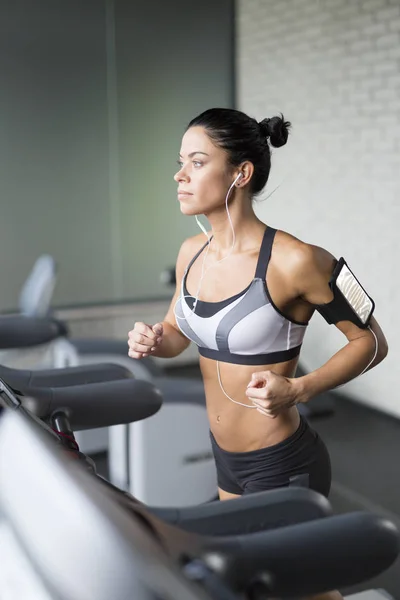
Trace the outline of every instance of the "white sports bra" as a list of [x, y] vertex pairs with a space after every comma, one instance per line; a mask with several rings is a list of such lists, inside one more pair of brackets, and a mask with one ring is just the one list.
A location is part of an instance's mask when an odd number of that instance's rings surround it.
[[265, 279], [273, 242], [276, 232], [273, 228], [267, 226], [261, 246], [254, 279], [245, 290], [221, 302], [207, 302], [199, 300], [193, 313], [194, 299], [186, 288], [187, 275], [190, 268], [206, 247], [208, 242], [203, 246], [190, 262], [182, 279], [181, 294], [175, 307], [176, 321], [183, 334], [189, 339], [198, 345], [200, 355], [217, 361], [241, 364], [258, 365], [273, 364], [290, 360], [299, 354], [308, 323], [297, 322], [283, 315], [272, 302]]

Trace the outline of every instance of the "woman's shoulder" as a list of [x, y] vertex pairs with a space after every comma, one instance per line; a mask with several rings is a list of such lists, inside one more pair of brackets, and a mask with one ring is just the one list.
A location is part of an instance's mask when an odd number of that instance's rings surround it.
[[[185, 239], [182, 243], [178, 254], [176, 266], [178, 272], [183, 272], [186, 267], [191, 260], [196, 254], [207, 242], [204, 233], [201, 233]], [[208, 236], [211, 236], [210, 232]]]
[[273, 251], [276, 266], [280, 267], [290, 276], [297, 276], [301, 277], [306, 276], [312, 271], [327, 272], [331, 272], [336, 259], [329, 251], [324, 248], [302, 240], [292, 234], [282, 230], [277, 230]]
[[[206, 236], [202, 232], [193, 236], [187, 238], [183, 241], [181, 245], [179, 255], [183, 254], [186, 259], [189, 255], [194, 254], [200, 250], [207, 242]], [[207, 234], [211, 237], [211, 231]], [[189, 257], [192, 258], [192, 256]]]

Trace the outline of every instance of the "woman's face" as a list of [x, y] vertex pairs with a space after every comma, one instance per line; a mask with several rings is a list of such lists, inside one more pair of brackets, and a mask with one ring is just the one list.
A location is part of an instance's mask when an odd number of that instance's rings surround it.
[[234, 177], [228, 164], [227, 153], [212, 142], [203, 127], [195, 126], [187, 130], [182, 139], [179, 162], [180, 168], [173, 178], [178, 184], [178, 199], [180, 203], [181, 212], [187, 215], [206, 214], [217, 208], [224, 207], [226, 195]]

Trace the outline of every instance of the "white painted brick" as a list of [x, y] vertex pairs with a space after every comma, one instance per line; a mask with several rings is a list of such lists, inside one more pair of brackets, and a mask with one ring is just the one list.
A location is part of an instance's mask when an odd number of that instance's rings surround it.
[[331, 59], [335, 59], [336, 57], [340, 57], [344, 55], [346, 51], [345, 46], [343, 44], [339, 45], [333, 46], [329, 48], [328, 47], [324, 54]]
[[400, 16], [400, 5], [398, 2], [397, 5], [384, 8], [380, 9], [376, 14], [377, 21], [378, 20], [395, 20], [399, 18]]
[[400, 44], [387, 49], [387, 58], [390, 59], [396, 59], [400, 58]]
[[341, 41], [342, 42], [353, 42], [359, 39], [360, 39], [362, 33], [360, 30], [356, 29], [346, 29], [337, 33], [337, 39]]
[[389, 31], [400, 31], [400, 19], [394, 19], [392, 20], [391, 20], [388, 27], [389, 27]]
[[369, 66], [371, 69], [374, 64], [381, 64], [386, 61], [391, 50], [390, 48], [378, 49], [377, 48], [369, 51], [364, 52], [359, 55], [360, 63], [361, 64]]
[[[369, 70], [368, 67], [364, 65], [360, 65], [352, 68], [348, 70], [348, 76], [352, 79], [363, 80], [367, 77], [370, 72], [370, 68]], [[338, 75], [342, 76], [341, 74]]]
[[321, 38], [322, 37], [321, 33], [321, 27], [318, 25], [316, 25], [312, 27], [309, 27], [305, 30], [303, 34], [304, 38], [308, 40], [313, 39]]
[[366, 78], [359, 82], [359, 86], [363, 89], [379, 89], [384, 85], [384, 81], [383, 77], [374, 76], [368, 76], [370, 77]]
[[348, 2], [348, 0], [329, 0], [329, 9], [331, 9], [331, 10], [346, 6]]
[[[386, 178], [391, 178], [393, 174], [393, 171], [387, 163], [383, 162], [384, 163], [377, 163], [373, 164], [371, 171], [371, 176], [375, 178], [384, 180], [386, 182]], [[387, 151], [390, 151], [390, 148], [383, 148], [378, 145], [380, 144], [374, 144], [374, 150], [377, 151], [382, 152], [382, 154], [386, 154]]]
[[351, 101], [357, 103], [365, 103], [369, 101], [370, 96], [369, 92], [360, 89], [358, 90], [349, 92], [349, 97]]
[[386, 80], [386, 85], [390, 88], [400, 88], [400, 74], [399, 69], [397, 69], [397, 73], [389, 76]]
[[343, 63], [346, 68], [349, 69], [364, 65], [362, 57], [362, 54], [352, 54], [348, 53], [343, 59]]
[[373, 11], [380, 8], [384, 7], [386, 4], [386, 0], [367, 0], [361, 3], [361, 8], [366, 11]]
[[[380, 291], [394, 266], [386, 271], [380, 265], [390, 265], [389, 251], [395, 255], [398, 249], [398, 236], [390, 237], [391, 225], [400, 221], [400, 103], [399, 99], [400, 89], [400, 0], [238, 0], [238, 96], [241, 108], [261, 118], [281, 110], [293, 121], [292, 144], [273, 154], [277, 186], [286, 168], [291, 174], [291, 185], [281, 187], [271, 201], [260, 205], [260, 216], [287, 228], [302, 237], [308, 233], [311, 242], [330, 245], [334, 252], [345, 252], [347, 247], [362, 262], [362, 257], [368, 249], [365, 242], [376, 234], [375, 225], [385, 232], [380, 243], [380, 262], [371, 251], [367, 271], [373, 273]], [[400, 323], [395, 310], [389, 319], [390, 301], [382, 314], [389, 324]], [[366, 206], [369, 214], [359, 230], [359, 213], [363, 214]], [[391, 354], [400, 360], [400, 341], [396, 357], [393, 340]], [[340, 208], [346, 209], [349, 219], [340, 218]], [[382, 396], [379, 389], [371, 389], [371, 397]], [[286, 210], [288, 205], [295, 208], [293, 215]], [[400, 285], [392, 293], [400, 297]], [[312, 361], [312, 356], [307, 354], [305, 359]], [[365, 387], [362, 397], [369, 395]], [[392, 381], [386, 395], [390, 396]]]
[[339, 12], [340, 18], [347, 20], [349, 17], [360, 14], [359, 13], [359, 7], [356, 2], [352, 2], [352, 3], [348, 2], [348, 4], [342, 7]]
[[386, 33], [387, 29], [387, 24], [385, 23], [374, 23], [371, 25], [369, 25], [363, 29], [363, 35], [366, 36], [374, 36], [374, 37], [382, 35], [382, 36]]
[[378, 100], [392, 101], [396, 100], [397, 104], [398, 105], [399, 105], [398, 98], [398, 93], [395, 89], [391, 88], [386, 88], [378, 90], [377, 90], [373, 92], [374, 97]]
[[327, 25], [331, 22], [331, 16], [329, 12], [327, 11], [323, 11], [316, 9], [313, 15], [312, 21], [314, 24]]
[[317, 52], [323, 51], [324, 52], [332, 48], [334, 48], [334, 44], [332, 40], [329, 36], [325, 35], [321, 35], [320, 37], [313, 40], [313, 45]]
[[372, 65], [372, 71], [375, 73], [385, 75], [388, 77], [395, 73], [399, 73], [399, 68], [397, 64], [393, 61], [383, 62], [382, 60], [382, 62]]
[[396, 96], [396, 100], [392, 100], [386, 104], [386, 110], [390, 110], [392, 114], [396, 114], [397, 116], [398, 121], [400, 121], [400, 113], [399, 98], [397, 93]]
[[399, 45], [400, 39], [400, 34], [396, 32], [392, 32], [385, 35], [376, 39], [376, 44], [377, 48], [396, 47], [394, 46]]
[[388, 111], [388, 102], [384, 99], [375, 99], [373, 90], [371, 93], [371, 100], [369, 103], [359, 107], [359, 111], [361, 108], [364, 114], [369, 115], [370, 119], [373, 120], [375, 115]]
[[[302, 16], [308, 18], [312, 18], [315, 13], [319, 10], [319, 3], [312, 0], [306, 0], [304, 3], [304, 7], [302, 7], [300, 13], [301, 11]], [[285, 5], [286, 13], [287, 14], [289, 8], [289, 15], [290, 13], [290, 8], [287, 1], [286, 2], [281, 0], [281, 4]], [[294, 6], [298, 5], [299, 0], [295, 0], [297, 1], [292, 5]]]
[[358, 11], [356, 17], [352, 22], [352, 26], [357, 27], [363, 32], [366, 27], [374, 23], [375, 21], [375, 15], [369, 13], [365, 14]]
[[[269, 6], [265, 6], [266, 3], [264, 3], [264, 11], [261, 10], [260, 17], [262, 14], [266, 15], [271, 14], [276, 15], [280, 17], [284, 17], [287, 16], [288, 10], [287, 2], [284, 1], [280, 2], [268, 2]], [[303, 0], [298, 0], [300, 4]], [[305, 6], [308, 3], [304, 2]]]
[[358, 54], [370, 50], [373, 45], [371, 38], [362, 38], [352, 43], [348, 46], [348, 50], [350, 53], [354, 53]]

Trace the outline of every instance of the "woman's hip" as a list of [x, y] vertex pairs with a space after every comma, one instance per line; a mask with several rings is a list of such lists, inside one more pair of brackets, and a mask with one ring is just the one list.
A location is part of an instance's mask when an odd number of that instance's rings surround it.
[[331, 479], [331, 467], [329, 453], [324, 443], [317, 433], [310, 427], [306, 420], [302, 417], [298, 428], [295, 433], [276, 445], [248, 452], [229, 452], [220, 448], [211, 432], [211, 440], [216, 464], [219, 486], [227, 492], [244, 494], [293, 485], [307, 486], [327, 496], [329, 494]]

